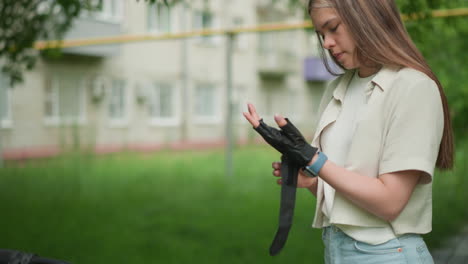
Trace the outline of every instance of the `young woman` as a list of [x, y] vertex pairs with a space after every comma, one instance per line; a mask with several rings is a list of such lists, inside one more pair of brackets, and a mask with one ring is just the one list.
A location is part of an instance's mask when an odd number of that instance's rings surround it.
[[[323, 96], [319, 112], [320, 118], [312, 143], [319, 151], [299, 174], [297, 187], [308, 188], [317, 198], [315, 217], [312, 227], [323, 228], [322, 238], [325, 246], [325, 263], [434, 263], [421, 235], [431, 231], [432, 208], [432, 180], [435, 167], [448, 170], [453, 164], [453, 147], [450, 118], [446, 100], [441, 84], [407, 34], [394, 0], [309, 0], [309, 12], [322, 46], [345, 73], [330, 83]], [[244, 117], [256, 128], [260, 125], [260, 117], [250, 103]], [[273, 175], [280, 176], [281, 163], [273, 162]], [[285, 126], [288, 121], [278, 115], [274, 118], [279, 127]]]

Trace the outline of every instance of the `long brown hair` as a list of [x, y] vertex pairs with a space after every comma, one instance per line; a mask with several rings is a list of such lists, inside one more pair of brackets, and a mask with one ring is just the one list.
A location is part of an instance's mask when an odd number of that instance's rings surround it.
[[[440, 169], [449, 169], [453, 167], [454, 152], [453, 147], [453, 136], [450, 115], [446, 97], [442, 85], [425, 60], [411, 39], [403, 23], [398, 9], [394, 0], [309, 0], [308, 7], [308, 15], [313, 9], [328, 7], [334, 8], [348, 29], [357, 46], [357, 57], [359, 61], [364, 62], [369, 61], [373, 64], [412, 68], [424, 73], [432, 79], [438, 86], [442, 102], [444, 114], [444, 128], [436, 165]], [[325, 65], [330, 73], [337, 75], [330, 66], [323, 55]], [[334, 60], [336, 65], [340, 65], [333, 56], [329, 56]]]

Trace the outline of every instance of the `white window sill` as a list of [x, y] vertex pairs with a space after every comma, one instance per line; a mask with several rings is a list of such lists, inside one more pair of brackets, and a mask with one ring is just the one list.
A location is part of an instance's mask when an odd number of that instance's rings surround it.
[[44, 120], [44, 124], [47, 126], [52, 126], [71, 125], [77, 125], [82, 126], [86, 124], [86, 120], [84, 118], [80, 118], [77, 120], [62, 120], [57, 117], [52, 117], [48, 118], [45, 118]]
[[121, 24], [123, 20], [123, 18], [121, 17], [114, 17], [108, 16], [96, 15], [94, 16], [86, 17], [86, 19], [90, 19], [95, 21], [98, 22], [102, 22], [112, 24]]
[[194, 121], [193, 119], [194, 124], [203, 125], [208, 124], [206, 125], [217, 124], [221, 123], [221, 118], [219, 117], [194, 117]]
[[179, 119], [167, 119], [153, 118], [155, 119], [151, 119], [149, 125], [155, 127], [175, 127], [180, 125], [181, 123]]

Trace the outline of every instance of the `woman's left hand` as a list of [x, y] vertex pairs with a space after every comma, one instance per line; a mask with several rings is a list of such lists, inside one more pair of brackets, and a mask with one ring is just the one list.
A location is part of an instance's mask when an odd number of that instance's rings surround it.
[[[310, 177], [304, 174], [302, 169], [300, 169], [298, 175], [297, 188], [307, 188], [316, 196], [318, 181], [318, 177]], [[280, 177], [277, 180], [277, 184], [281, 185], [282, 184], [281, 173], [281, 162], [273, 162], [272, 165], [273, 170], [272, 174], [276, 177]]]
[[269, 144], [274, 148], [285, 156], [289, 161], [298, 166], [302, 167], [310, 163], [310, 162], [318, 150], [318, 149], [310, 145], [299, 130], [293, 125], [291, 121], [279, 115], [275, 115], [274, 119], [280, 129], [277, 129], [266, 124], [258, 115], [255, 108], [252, 104], [248, 104], [248, 112], [243, 113], [246, 119], [251, 123], [254, 128], [265, 140]]

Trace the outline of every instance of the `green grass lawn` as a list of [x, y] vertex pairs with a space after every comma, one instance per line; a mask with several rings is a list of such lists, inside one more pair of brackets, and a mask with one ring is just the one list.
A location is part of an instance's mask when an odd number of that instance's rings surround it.
[[75, 263], [271, 263], [279, 263], [287, 260], [302, 263], [317, 259], [317, 263], [321, 263], [323, 250], [320, 240], [320, 232], [311, 228], [315, 199], [305, 190], [299, 191], [294, 225], [286, 247], [279, 257], [271, 258], [268, 254], [268, 249], [276, 230], [280, 188], [275, 184], [270, 168], [272, 161], [277, 159], [277, 154], [264, 148], [239, 149], [235, 154], [235, 174], [231, 179], [224, 176], [224, 160], [222, 151], [186, 152], [163, 152], [148, 156], [122, 154], [95, 158], [75, 156], [53, 161], [3, 169], [1, 177], [0, 194], [2, 216], [0, 222], [3, 229], [0, 236], [0, 248], [11, 248], [36, 252], [42, 255], [65, 259]]
[[[119, 154], [95, 157], [74, 155], [46, 161], [37, 161], [19, 165], [11, 164], [0, 170], [0, 205], [1, 217], [0, 248], [17, 249], [78, 263], [285, 263], [323, 263], [321, 231], [311, 228], [316, 199], [306, 190], [299, 190], [293, 228], [285, 248], [278, 257], [269, 257], [268, 249], [276, 231], [280, 189], [271, 173], [271, 162], [280, 156], [268, 147], [241, 147], [235, 153], [235, 175], [228, 179], [224, 174], [224, 154], [222, 150], [191, 152], [175, 152], [165, 151], [149, 155], [131, 154]], [[425, 238], [431, 247], [437, 246], [442, 239], [455, 232], [467, 215], [463, 204], [467, 197], [464, 164], [451, 173], [437, 174], [434, 189], [434, 231]], [[460, 152], [458, 165], [463, 163], [466, 152]]]

